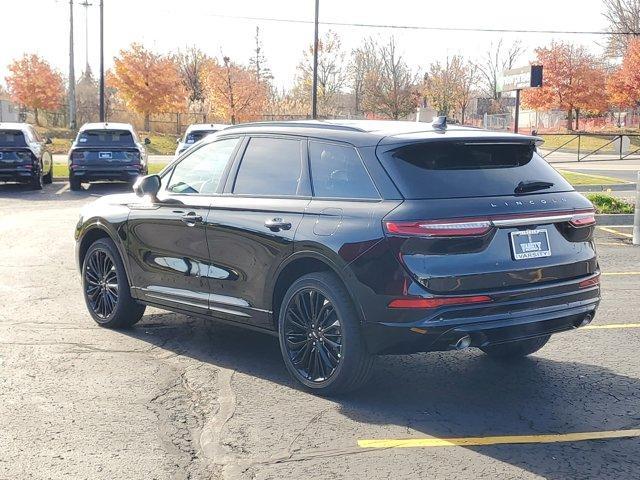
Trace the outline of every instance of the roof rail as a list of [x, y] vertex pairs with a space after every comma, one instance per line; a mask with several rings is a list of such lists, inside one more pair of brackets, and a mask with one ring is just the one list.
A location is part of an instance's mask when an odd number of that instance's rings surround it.
[[228, 130], [236, 128], [251, 127], [289, 127], [312, 128], [335, 130], [339, 130], [359, 132], [365, 132], [365, 130], [354, 126], [338, 124], [336, 123], [324, 123], [321, 121], [298, 121], [295, 120], [291, 121], [273, 121], [251, 122], [232, 125], [228, 126], [224, 130]]

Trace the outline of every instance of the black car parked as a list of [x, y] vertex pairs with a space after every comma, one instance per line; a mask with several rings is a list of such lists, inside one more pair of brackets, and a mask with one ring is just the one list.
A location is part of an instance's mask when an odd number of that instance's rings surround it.
[[87, 309], [98, 324], [112, 328], [128, 327], [140, 320], [147, 304], [205, 318], [214, 318], [278, 335], [285, 365], [295, 379], [311, 390], [330, 394], [359, 387], [368, 379], [374, 354], [418, 352], [476, 347], [497, 358], [525, 356], [542, 348], [551, 334], [584, 326], [592, 320], [600, 299], [598, 263], [592, 237], [595, 223], [593, 206], [535, 152], [537, 138], [468, 128], [402, 122], [326, 121], [251, 124], [232, 127], [208, 137], [160, 173], [140, 180], [134, 188], [136, 194], [105, 197], [84, 209], [76, 230], [77, 252]]
[[[133, 183], [137, 180], [139, 176], [147, 174], [147, 153], [143, 144], [139, 140], [131, 124], [121, 123], [90, 123], [82, 126], [69, 152], [69, 181], [71, 190], [80, 190], [82, 182], [101, 181], [121, 181]], [[145, 138], [144, 144], [150, 144], [149, 139]]]
[[25, 183], [38, 190], [42, 189], [44, 184], [50, 184], [53, 179], [53, 164], [51, 152], [47, 146], [52, 142], [49, 138], [42, 138], [31, 125], [24, 123], [0, 123], [0, 181]]

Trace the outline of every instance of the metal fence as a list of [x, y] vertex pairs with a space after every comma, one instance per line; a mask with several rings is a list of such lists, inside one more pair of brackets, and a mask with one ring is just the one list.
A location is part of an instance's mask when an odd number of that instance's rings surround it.
[[587, 161], [620, 160], [640, 157], [640, 134], [571, 133], [564, 134], [542, 134], [538, 135], [546, 142], [538, 148], [543, 157], [548, 160], [553, 159], [563, 161]]

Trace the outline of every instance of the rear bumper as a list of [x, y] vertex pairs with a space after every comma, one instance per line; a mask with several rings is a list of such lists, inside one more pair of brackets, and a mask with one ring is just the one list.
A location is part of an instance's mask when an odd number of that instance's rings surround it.
[[132, 182], [139, 176], [143, 174], [145, 168], [141, 165], [133, 165], [114, 168], [102, 167], [72, 167], [72, 175], [84, 182], [107, 180]]
[[600, 301], [600, 290], [597, 286], [550, 297], [546, 297], [540, 292], [533, 298], [520, 292], [525, 299], [482, 307], [475, 306], [448, 308], [436, 315], [430, 313], [425, 317], [412, 322], [386, 322], [366, 323], [363, 328], [369, 351], [373, 353], [407, 353], [448, 350], [455, 349], [457, 341], [468, 335], [471, 340], [471, 347], [480, 347], [572, 330], [590, 322], [594, 316]]
[[0, 170], [0, 182], [28, 182], [35, 176], [37, 172], [30, 168], [29, 169], [22, 167], [15, 167], [17, 168], [5, 169]]

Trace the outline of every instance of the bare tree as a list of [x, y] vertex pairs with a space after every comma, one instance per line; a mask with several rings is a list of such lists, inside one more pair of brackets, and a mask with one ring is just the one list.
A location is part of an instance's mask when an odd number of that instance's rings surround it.
[[[330, 30], [318, 41], [318, 108], [322, 115], [331, 115], [336, 113], [340, 107], [336, 103], [347, 81], [348, 75], [345, 66], [345, 54], [341, 46], [341, 37], [335, 32]], [[298, 95], [304, 95], [305, 102], [310, 101], [313, 69], [313, 44], [303, 51], [303, 58], [298, 67], [298, 73], [297, 83], [294, 89]]]
[[[640, 0], [603, 0], [603, 5], [605, 10], [604, 15], [609, 24], [609, 31], [614, 32], [640, 32]], [[622, 56], [626, 50], [627, 43], [629, 38], [637, 35], [617, 34], [613, 34], [609, 36], [607, 49], [609, 54], [616, 56]]]
[[493, 42], [485, 55], [477, 64], [479, 75], [482, 81], [483, 93], [486, 97], [496, 100], [500, 98], [498, 91], [498, 83], [503, 71], [513, 68], [515, 63], [525, 50], [519, 41], [514, 42], [508, 49], [504, 48], [502, 38], [494, 45]]
[[183, 52], [178, 53], [177, 58], [181, 79], [187, 93], [189, 104], [197, 103], [203, 104], [206, 98], [205, 86], [203, 77], [205, 73], [208, 63], [212, 60], [203, 52], [194, 46], [187, 49]]
[[465, 60], [460, 56], [455, 56], [452, 62], [454, 72], [455, 90], [456, 94], [454, 100], [457, 112], [460, 114], [460, 120], [463, 125], [465, 122], [466, 114], [469, 107], [478, 78], [478, 67], [473, 63]]
[[377, 56], [378, 62], [367, 72], [364, 83], [362, 104], [364, 109], [373, 113], [397, 120], [414, 112], [417, 104], [417, 93], [416, 84], [417, 76], [410, 68], [396, 49], [395, 39], [391, 37], [388, 43], [378, 48]]
[[377, 57], [377, 46], [375, 42], [372, 38], [367, 38], [360, 47], [352, 50], [351, 61], [349, 68], [349, 73], [354, 99], [354, 107], [356, 114], [360, 114], [364, 113], [362, 109], [362, 102], [364, 94], [366, 76], [369, 72], [378, 68], [380, 63]]
[[263, 81], [269, 83], [273, 78], [271, 71], [267, 64], [263, 51], [262, 41], [260, 37], [260, 31], [258, 26], [256, 26], [255, 42], [254, 55], [249, 60], [249, 64], [250, 68], [254, 69], [256, 77], [259, 81]]

